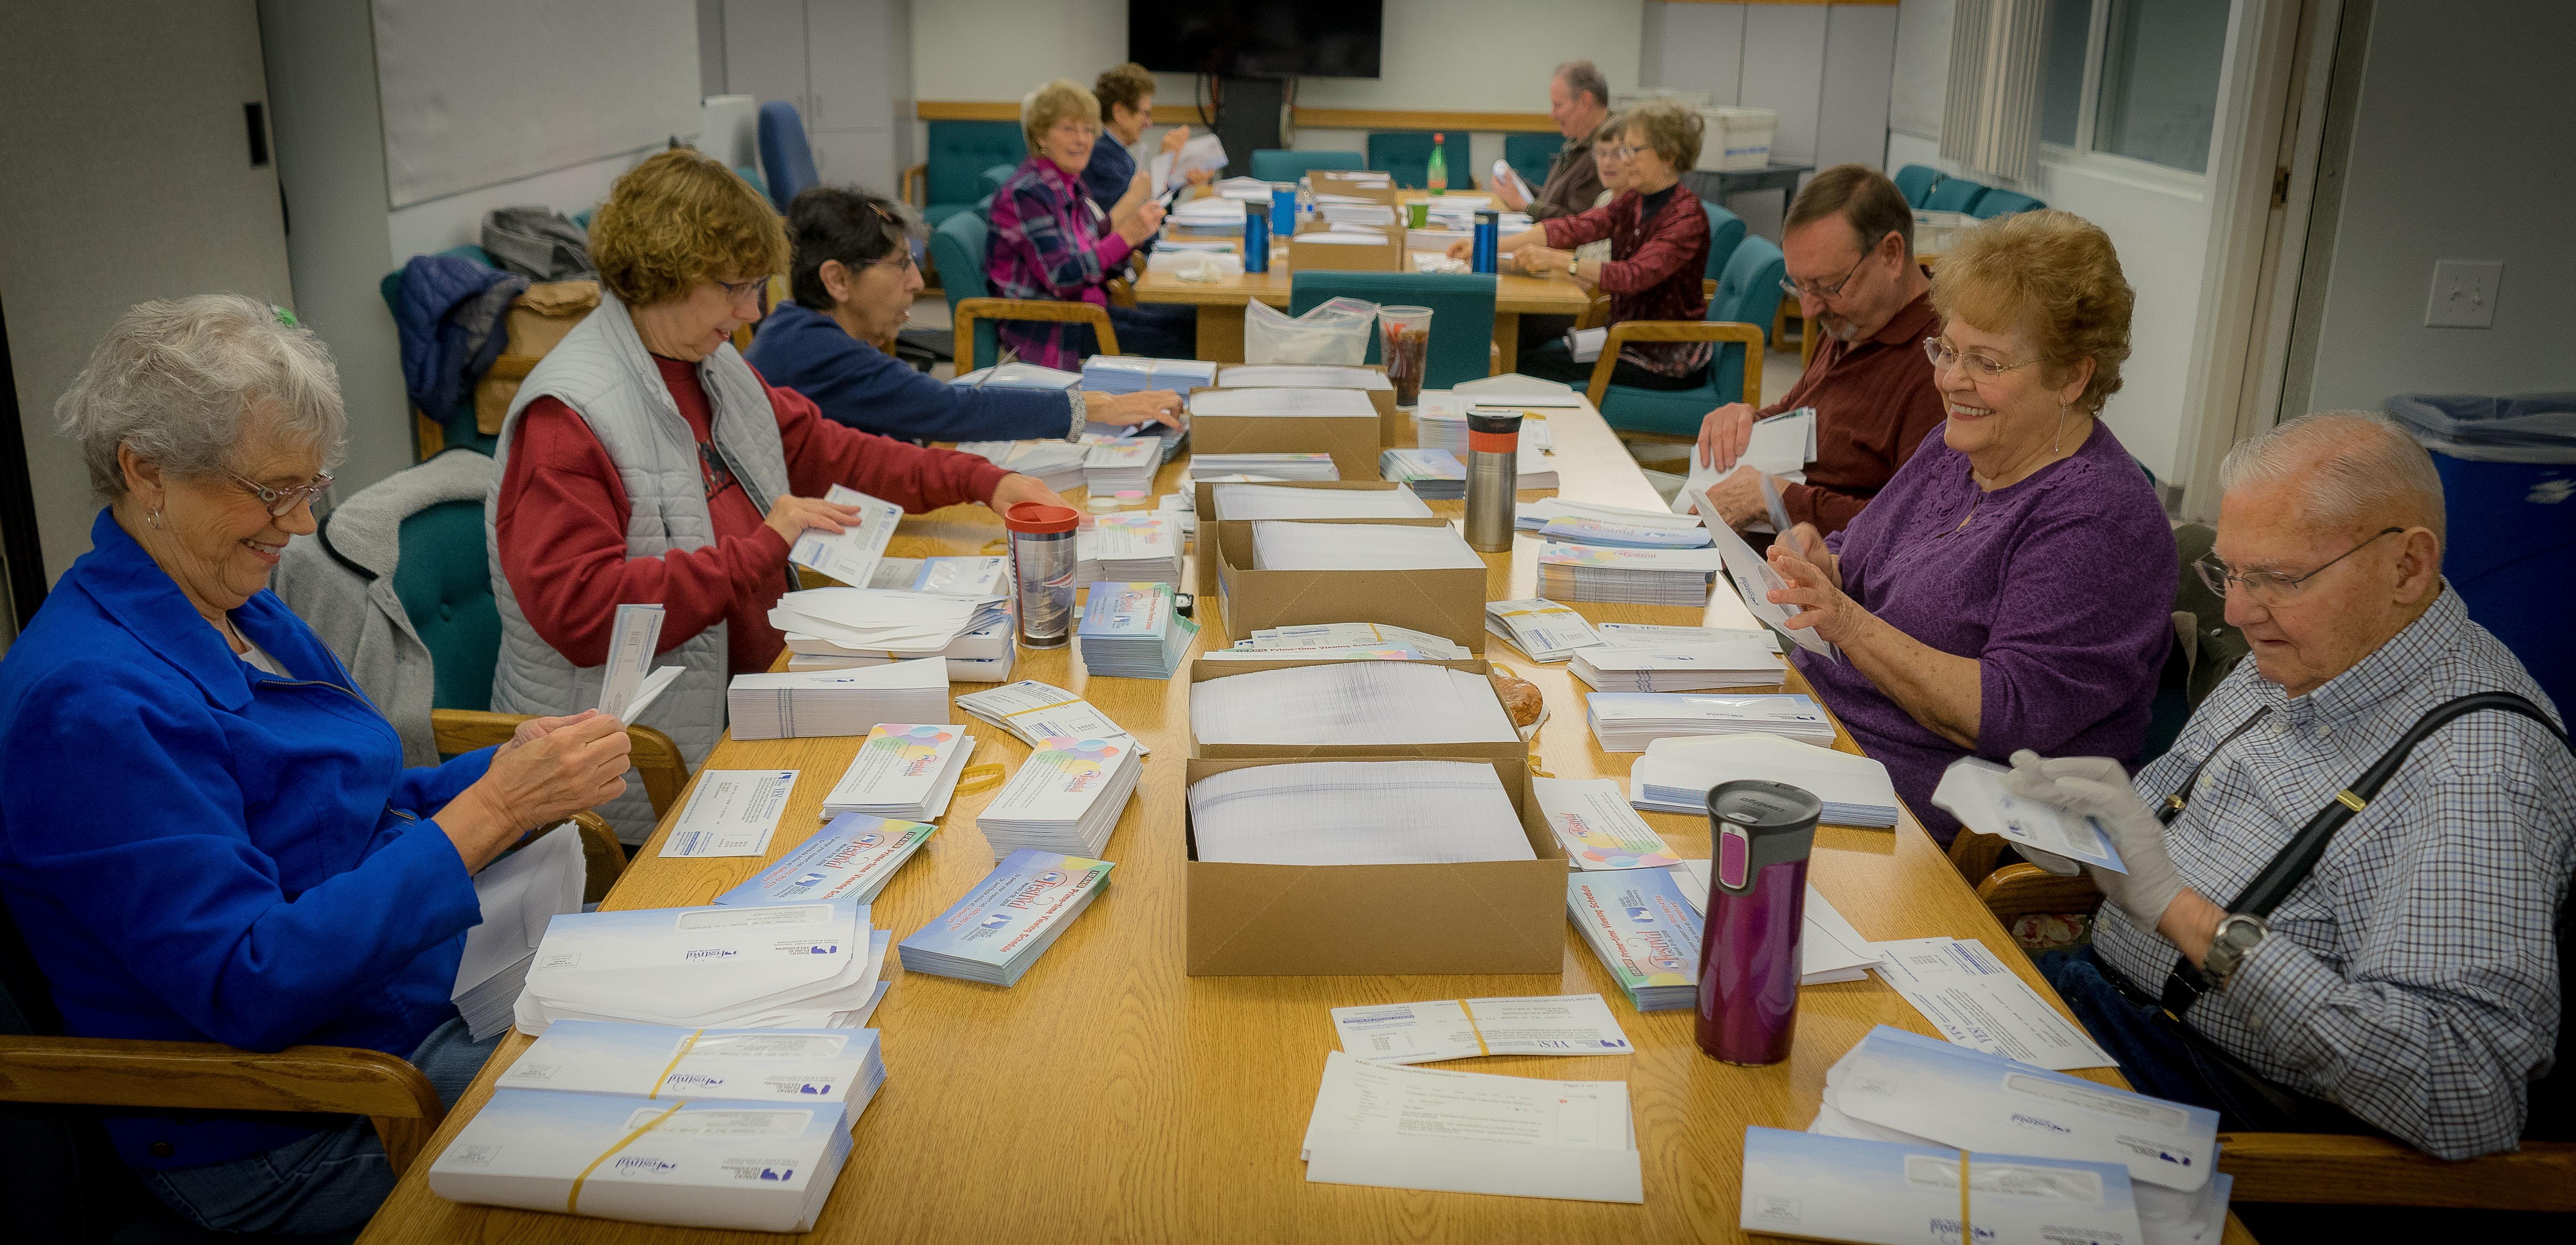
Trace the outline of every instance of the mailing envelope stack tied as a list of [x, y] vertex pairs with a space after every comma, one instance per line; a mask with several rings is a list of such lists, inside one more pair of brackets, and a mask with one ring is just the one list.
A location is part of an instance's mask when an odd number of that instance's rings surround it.
[[558, 1019], [590, 1019], [696, 1027], [779, 1028], [857, 1028], [881, 998], [880, 971], [891, 935], [871, 929], [867, 906], [842, 898], [801, 903], [650, 909], [563, 914], [551, 921], [515, 1010], [516, 1028], [539, 1037]]
[[1972, 1152], [1942, 1146], [1906, 1145], [1752, 1126], [1746, 1129], [1739, 1227], [1748, 1232], [1868, 1245], [1905, 1245], [1962, 1239], [1962, 1228], [1977, 1241], [2005, 1245], [2047, 1245], [2075, 1241], [2112, 1245], [2144, 1242], [2129, 1179], [2113, 1165], [2065, 1159]]
[[589, 1021], [561, 1021], [530, 1046], [495, 1081], [495, 1090], [620, 1095], [668, 1101], [711, 1099], [779, 1105], [839, 1105], [856, 1117], [886, 1078], [876, 1029], [689, 1029], [658, 1025]]

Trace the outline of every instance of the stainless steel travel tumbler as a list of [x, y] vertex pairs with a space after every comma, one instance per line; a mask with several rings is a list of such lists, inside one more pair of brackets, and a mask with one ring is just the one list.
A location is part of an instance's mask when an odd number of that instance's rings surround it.
[[1522, 415], [1518, 410], [1471, 408], [1468, 415], [1470, 456], [1466, 494], [1465, 539], [1472, 549], [1482, 552], [1509, 552], [1513, 543], [1516, 514], [1517, 442]]
[[1015, 584], [1020, 644], [1032, 648], [1058, 648], [1070, 643], [1074, 615], [1075, 577], [1077, 566], [1076, 530], [1080, 515], [1070, 508], [1025, 501], [1010, 507], [1005, 516]]

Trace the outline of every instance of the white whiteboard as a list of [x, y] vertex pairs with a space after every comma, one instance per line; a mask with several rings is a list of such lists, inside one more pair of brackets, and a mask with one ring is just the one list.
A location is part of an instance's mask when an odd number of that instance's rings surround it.
[[1898, 19], [1896, 55], [1890, 100], [1889, 129], [1936, 141], [1940, 135], [1945, 106], [1953, 0], [1902, 0]]
[[386, 155], [389, 206], [393, 209], [660, 145], [673, 135], [693, 136], [699, 127], [700, 85], [695, 4], [683, 0], [372, 0], [372, 10]]

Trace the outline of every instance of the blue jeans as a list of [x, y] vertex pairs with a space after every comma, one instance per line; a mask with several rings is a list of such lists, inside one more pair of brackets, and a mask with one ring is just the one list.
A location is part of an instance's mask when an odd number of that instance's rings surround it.
[[[345, 1231], [364, 1224], [393, 1189], [396, 1179], [369, 1119], [355, 1116], [290, 1144], [241, 1159], [198, 1167], [136, 1171], [148, 1191], [184, 1218], [205, 1229], [222, 1232], [316, 1234]], [[409, 1058], [451, 1108], [499, 1042], [474, 1042], [462, 1019], [451, 1019], [428, 1036]]]

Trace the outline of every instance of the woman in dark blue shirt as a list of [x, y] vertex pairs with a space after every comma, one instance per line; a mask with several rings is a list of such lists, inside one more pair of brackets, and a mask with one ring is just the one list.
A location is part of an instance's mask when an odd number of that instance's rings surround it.
[[[67, 1031], [75, 1036], [216, 1042], [269, 1051], [300, 1043], [367, 1047], [412, 1059], [451, 1104], [491, 1050], [470, 1038], [450, 1001], [465, 931], [481, 919], [471, 876], [525, 834], [622, 792], [628, 739], [616, 719], [590, 714], [526, 722], [510, 742], [432, 767], [404, 769], [400, 738], [312, 631], [266, 589], [285, 544], [315, 529], [310, 500], [327, 487], [347, 430], [333, 366], [317, 337], [247, 297], [213, 295], [135, 306], [117, 321], [56, 408], [63, 429], [80, 441], [93, 489], [109, 502], [92, 525], [93, 548], [73, 564], [0, 664], [0, 895], [47, 980]], [[129, 1111], [105, 1119], [111, 1141], [157, 1197], [201, 1227], [232, 1232], [330, 1233], [364, 1223], [394, 1178], [367, 1119]]]

